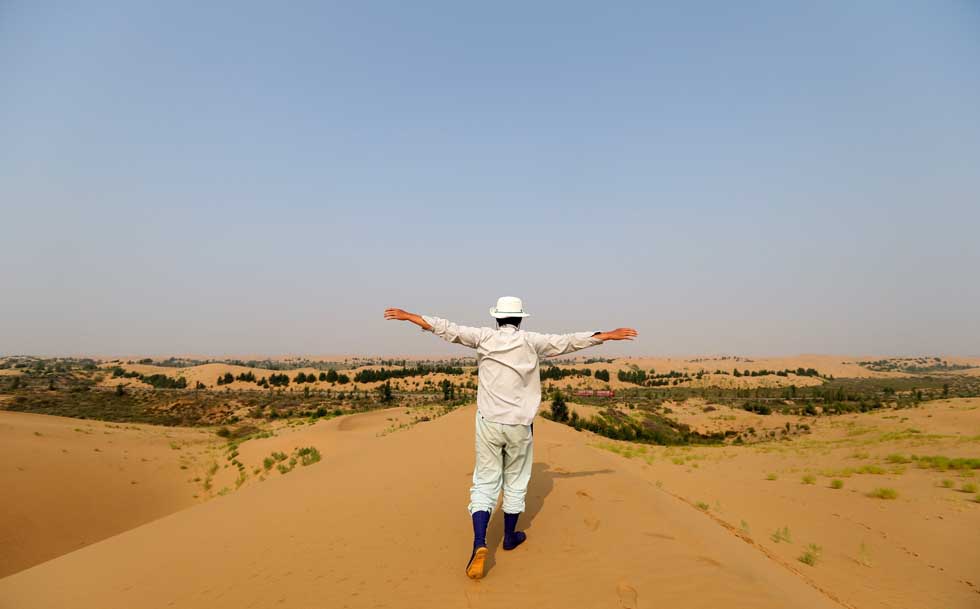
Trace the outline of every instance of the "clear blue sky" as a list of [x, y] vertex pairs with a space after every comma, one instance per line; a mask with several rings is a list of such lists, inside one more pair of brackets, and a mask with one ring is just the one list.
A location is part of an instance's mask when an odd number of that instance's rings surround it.
[[487, 309], [499, 295], [521, 295], [532, 313], [527, 328], [551, 332], [635, 325], [641, 340], [626, 347], [607, 345], [597, 353], [662, 354], [723, 353], [980, 354], [980, 3], [970, 2], [671, 3], [522, 3], [5, 2], [0, 12], [0, 353], [456, 353], [462, 351], [381, 317], [386, 305], [440, 315], [468, 324], [488, 324]]

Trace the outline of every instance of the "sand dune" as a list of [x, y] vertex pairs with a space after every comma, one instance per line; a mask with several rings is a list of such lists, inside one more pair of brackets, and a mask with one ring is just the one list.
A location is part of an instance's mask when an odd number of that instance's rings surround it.
[[[980, 563], [980, 504], [959, 488], [974, 483], [973, 470], [939, 472], [891, 459], [891, 454], [977, 457], [980, 399], [956, 399], [928, 403], [918, 408], [807, 420], [814, 433], [755, 446], [657, 447], [616, 442], [541, 419], [536, 424], [535, 464], [524, 518], [529, 542], [511, 554], [501, 550], [502, 522], [496, 513], [487, 536], [493, 547], [487, 579], [474, 583], [462, 574], [471, 533], [465, 508], [472, 464], [472, 406], [414, 426], [419, 409], [393, 408], [303, 425], [282, 424], [272, 436], [242, 443], [238, 456], [250, 473], [270, 454], [315, 445], [324, 460], [289, 472], [264, 471], [234, 491], [0, 579], [0, 607], [152, 608], [157, 607], [511, 607], [516, 604], [551, 607], [922, 607], [971, 608], [980, 602], [975, 564]], [[694, 424], [711, 425], [727, 406], [706, 414], [695, 406], [688, 415]], [[879, 486], [897, 489], [897, 500], [872, 499], [867, 494]], [[215, 474], [215, 490], [232, 483], [235, 468], [223, 468]], [[815, 567], [798, 560], [811, 543], [821, 546]], [[33, 428], [52, 417], [30, 417], [20, 433]], [[86, 528], [82, 519], [58, 525], [63, 530]], [[44, 436], [19, 439], [21, 451]], [[831, 479], [843, 479], [843, 489], [830, 488]], [[773, 538], [783, 528], [790, 539]]]
[[[526, 606], [835, 607], [835, 603], [813, 586], [623, 465], [619, 457], [587, 447], [588, 436], [546, 421], [539, 423], [535, 471], [524, 521], [530, 542], [512, 554], [495, 549], [487, 579], [473, 583], [462, 574], [471, 533], [465, 509], [471, 461], [473, 407], [398, 433], [377, 437], [377, 424], [344, 429], [340, 418], [309, 429], [346, 446], [318, 464], [189, 509], [0, 580], [0, 606], [9, 607], [353, 607], [512, 606], [516, 597]], [[498, 545], [502, 527], [498, 516], [491, 525], [490, 540]]]
[[0, 576], [12, 573], [192, 505], [200, 500], [191, 478], [200, 473], [203, 456], [214, 445], [215, 435], [203, 430], [127, 424], [123, 425], [50, 416], [0, 411], [0, 486], [3, 490], [0, 513]]

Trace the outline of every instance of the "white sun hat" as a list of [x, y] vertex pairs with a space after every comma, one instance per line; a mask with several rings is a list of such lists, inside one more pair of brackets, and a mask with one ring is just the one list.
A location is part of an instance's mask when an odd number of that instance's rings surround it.
[[496, 307], [490, 308], [489, 312], [492, 317], [499, 319], [513, 317], [528, 317], [530, 314], [524, 311], [522, 302], [520, 298], [508, 296], [498, 298]]

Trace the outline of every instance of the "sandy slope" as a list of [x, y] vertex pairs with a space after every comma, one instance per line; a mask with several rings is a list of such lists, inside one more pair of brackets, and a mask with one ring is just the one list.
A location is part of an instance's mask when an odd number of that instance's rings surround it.
[[[487, 579], [475, 583], [462, 574], [471, 534], [465, 507], [472, 463], [472, 406], [405, 431], [379, 436], [377, 431], [391, 425], [385, 412], [324, 422], [307, 430], [321, 442], [334, 439], [336, 450], [326, 449], [323, 462], [216, 499], [0, 580], [0, 607], [400, 607], [511, 607], [515, 605], [551, 607], [834, 607], [838, 604], [795, 574], [677, 498], [659, 489], [622, 457], [587, 446], [591, 436], [542, 420], [537, 425], [536, 459], [525, 518], [530, 542], [511, 554], [495, 549]], [[500, 544], [501, 521], [495, 516], [489, 535], [492, 544]]]
[[[962, 492], [966, 486], [980, 487], [976, 470], [939, 471], [917, 467], [915, 461], [899, 463], [889, 456], [934, 455], [977, 458], [980, 454], [980, 399], [953, 399], [928, 403], [919, 408], [828, 418], [807, 418], [815, 433], [788, 441], [741, 447], [642, 447], [597, 439], [596, 444], [625, 453], [624, 466], [692, 505], [702, 504], [711, 518], [748, 539], [773, 556], [857, 608], [931, 607], [980, 608], [980, 505], [976, 491]], [[806, 566], [797, 560], [810, 543], [822, 546], [818, 565]], [[893, 488], [899, 497], [888, 501], [867, 496], [876, 488]], [[790, 541], [775, 541], [771, 535], [784, 527], [790, 531]], [[842, 481], [843, 489], [831, 488], [834, 479]], [[811, 484], [804, 483], [804, 476], [812, 476]]]
[[197, 491], [190, 480], [199, 468], [200, 457], [213, 442], [214, 435], [202, 430], [126, 424], [122, 425], [41, 415], [0, 411], [0, 521], [0, 576], [15, 572], [194, 504]]

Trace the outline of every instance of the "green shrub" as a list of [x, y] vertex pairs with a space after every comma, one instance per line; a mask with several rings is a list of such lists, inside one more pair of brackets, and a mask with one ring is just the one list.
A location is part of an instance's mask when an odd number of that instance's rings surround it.
[[844, 484], [843, 480], [839, 479], [835, 479], [831, 481], [830, 487], [834, 489], [839, 489], [843, 488]]
[[978, 490], [976, 484], [972, 483], [964, 483], [960, 489], [961, 492], [970, 493], [974, 493]]
[[809, 485], [815, 484], [816, 480], [815, 476], [811, 474], [806, 474], [801, 479], [802, 484]]
[[321, 456], [318, 450], [314, 447], [307, 447], [303, 448], [300, 448], [297, 452], [300, 462], [303, 466], [308, 466], [321, 460]]
[[943, 479], [941, 482], [941, 486], [948, 489], [953, 488], [954, 484], [954, 481], [950, 479]]
[[562, 394], [560, 391], [555, 391], [550, 408], [551, 410], [552, 420], [559, 422], [565, 422], [569, 420], [569, 410]]
[[770, 481], [774, 481], [778, 479], [778, 475], [774, 473], [769, 473], [766, 478], [766, 480]]

